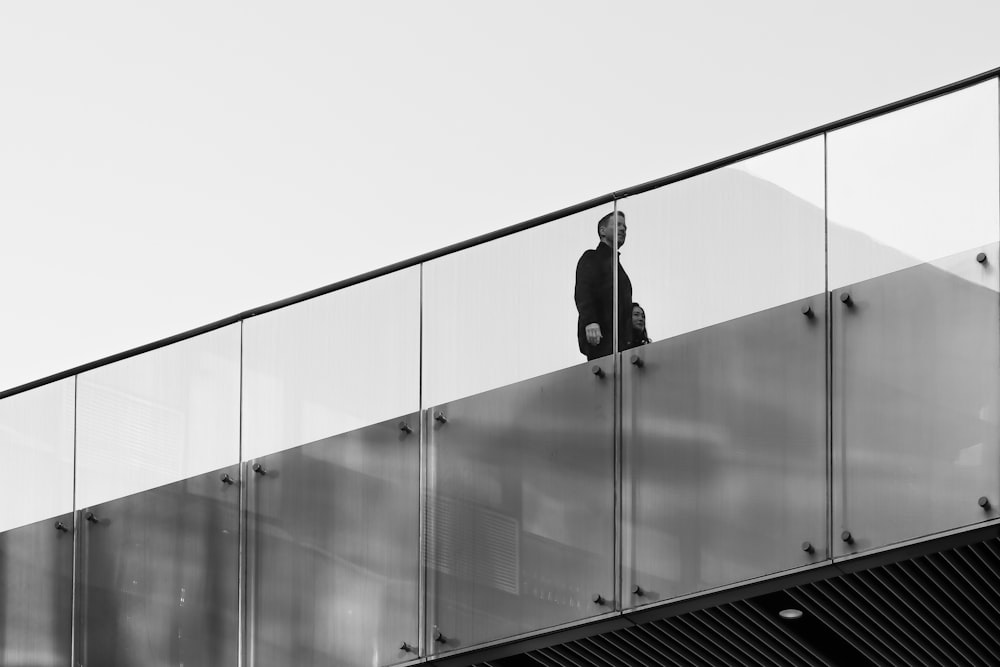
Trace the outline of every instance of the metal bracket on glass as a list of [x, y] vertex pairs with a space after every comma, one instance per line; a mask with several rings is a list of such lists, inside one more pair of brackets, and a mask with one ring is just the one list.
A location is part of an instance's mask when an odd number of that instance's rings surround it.
[[69, 530], [65, 523], [61, 521], [56, 521], [54, 526], [57, 531], [64, 532], [68, 532]]
[[976, 261], [981, 264], [986, 264], [988, 259], [988, 258], [985, 252], [979, 252], [976, 256]]
[[632, 354], [630, 359], [630, 363], [636, 367], [641, 368], [644, 366], [644, 362], [640, 356], [636, 354]]
[[841, 538], [843, 542], [853, 545], [855, 541], [853, 536], [850, 531], [845, 530], [841, 534]]
[[438, 630], [435, 630], [433, 638], [435, 642], [442, 643], [442, 644], [447, 642], [447, 638]]
[[220, 480], [225, 484], [230, 485], [234, 484], [234, 480], [232, 478], [229, 473], [222, 473], [220, 476]]
[[846, 306], [850, 308], [855, 305], [851, 295], [849, 292], [843, 292], [840, 296], [840, 301]]
[[801, 545], [801, 550], [809, 554], [814, 554], [815, 550], [814, 546], [808, 541], [804, 541]]
[[448, 420], [443, 412], [438, 411], [434, 415], [434, 419], [442, 424], [446, 423]]
[[401, 431], [405, 434], [411, 434], [413, 431], [412, 427], [410, 427], [408, 423], [404, 421], [400, 421], [398, 426], [400, 431]]
[[991, 504], [987, 496], [981, 496], [978, 500], [978, 505], [985, 511], [989, 511], [991, 508]]
[[637, 584], [632, 586], [631, 591], [634, 596], [640, 597], [644, 597], [645, 591]]
[[608, 601], [599, 593], [595, 593], [592, 597], [592, 601], [596, 604], [600, 606], [604, 606]]
[[812, 304], [806, 304], [801, 307], [801, 313], [807, 318], [811, 320], [815, 318], [815, 314], [811, 305]]
[[400, 645], [399, 650], [408, 653], [416, 653], [416, 650], [414, 646], [405, 641]]
[[85, 517], [86, 521], [96, 524], [99, 523], [99, 519], [96, 516], [94, 512], [86, 512]]
[[598, 365], [596, 364], [591, 367], [592, 374], [599, 378], [605, 378], [605, 371]]
[[265, 475], [266, 471], [263, 466], [259, 463], [255, 463], [252, 467], [253, 472], [261, 475]]

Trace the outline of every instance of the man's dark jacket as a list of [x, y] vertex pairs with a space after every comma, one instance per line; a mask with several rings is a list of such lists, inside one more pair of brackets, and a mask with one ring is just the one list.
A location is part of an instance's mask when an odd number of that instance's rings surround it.
[[[602, 242], [595, 249], [585, 251], [576, 266], [575, 301], [579, 313], [578, 324], [578, 342], [580, 351], [590, 360], [608, 355], [612, 352], [613, 288], [613, 260], [611, 247]], [[627, 349], [631, 326], [632, 285], [629, 278], [619, 260], [618, 267], [618, 304], [620, 349]], [[587, 341], [585, 327], [593, 322], [600, 325], [602, 337], [600, 343], [594, 347]]]

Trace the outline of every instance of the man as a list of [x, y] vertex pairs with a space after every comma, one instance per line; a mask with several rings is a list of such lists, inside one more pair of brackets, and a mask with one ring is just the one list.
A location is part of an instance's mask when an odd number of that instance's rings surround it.
[[[575, 299], [578, 312], [578, 342], [580, 351], [590, 360], [611, 354], [613, 347], [613, 253], [624, 244], [626, 233], [625, 213], [618, 211], [603, 216], [598, 222], [598, 234], [600, 241], [596, 249], [585, 251], [578, 262], [576, 272]], [[618, 315], [619, 349], [627, 349], [631, 329], [632, 287], [628, 276], [619, 261], [618, 266]]]

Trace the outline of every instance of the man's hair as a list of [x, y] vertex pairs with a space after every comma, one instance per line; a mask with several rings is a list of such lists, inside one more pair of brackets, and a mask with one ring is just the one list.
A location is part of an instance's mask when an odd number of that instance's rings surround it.
[[619, 216], [624, 220], [625, 216], [624, 211], [618, 210], [609, 213], [600, 218], [597, 225], [597, 230], [600, 237], [601, 230], [605, 228], [611, 221]]

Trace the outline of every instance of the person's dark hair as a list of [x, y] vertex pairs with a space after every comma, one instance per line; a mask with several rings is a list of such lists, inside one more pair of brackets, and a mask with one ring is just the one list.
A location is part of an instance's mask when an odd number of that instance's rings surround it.
[[619, 216], [624, 219], [626, 214], [621, 210], [617, 210], [609, 213], [600, 218], [597, 225], [598, 234], [600, 235], [601, 230], [605, 228], [611, 221]]
[[[631, 342], [632, 346], [643, 345], [650, 343], [651, 339], [649, 338], [647, 330], [644, 323], [643, 329], [637, 333], [635, 328], [632, 326], [632, 331]], [[629, 321], [631, 325], [631, 314], [637, 306], [642, 312], [645, 317], [645, 310], [643, 306], [637, 302], [632, 302], [631, 308], [629, 312]]]

